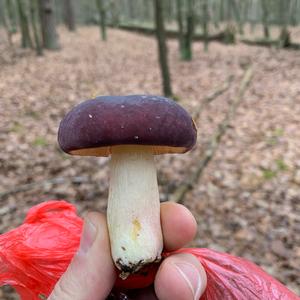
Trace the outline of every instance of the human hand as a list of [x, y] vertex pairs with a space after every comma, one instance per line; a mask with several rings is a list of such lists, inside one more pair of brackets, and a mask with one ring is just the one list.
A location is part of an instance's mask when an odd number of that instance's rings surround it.
[[[116, 271], [111, 257], [109, 239], [105, 215], [93, 212], [87, 215], [85, 221], [79, 250], [78, 250], [67, 270], [56, 285], [48, 300], [99, 300], [106, 299], [113, 288], [116, 278]], [[157, 272], [153, 287], [125, 292], [129, 299], [143, 299], [180, 300], [199, 299], [205, 289], [207, 281], [205, 271], [199, 262], [193, 255], [180, 253], [172, 255], [163, 260]], [[196, 231], [196, 222], [191, 213], [182, 205], [171, 203], [163, 203], [161, 206], [161, 219], [165, 251], [171, 251], [176, 250], [184, 246], [194, 238]]]

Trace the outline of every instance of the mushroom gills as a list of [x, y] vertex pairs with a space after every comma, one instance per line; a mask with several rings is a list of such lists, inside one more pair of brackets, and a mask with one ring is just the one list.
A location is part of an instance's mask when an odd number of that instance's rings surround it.
[[113, 259], [117, 268], [121, 270], [121, 278], [125, 279], [130, 274], [137, 272], [144, 266], [153, 262], [158, 262], [161, 258], [161, 254], [163, 246], [163, 242], [160, 219], [160, 204], [155, 163], [154, 156], [150, 147], [142, 146], [125, 145], [112, 147], [110, 184], [107, 213], [107, 217], [111, 246], [111, 250]]

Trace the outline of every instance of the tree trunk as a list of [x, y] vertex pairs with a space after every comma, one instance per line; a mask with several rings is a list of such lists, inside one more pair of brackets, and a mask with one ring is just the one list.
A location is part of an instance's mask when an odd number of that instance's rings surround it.
[[227, 9], [232, 9], [233, 12], [235, 16], [236, 21], [238, 25], [239, 33], [242, 35], [244, 33], [243, 28], [243, 24], [241, 18], [239, 6], [237, 4], [236, 0], [230, 0], [230, 7]]
[[8, 14], [8, 17], [9, 29], [12, 35], [13, 34], [17, 32], [17, 20], [15, 2], [12, 0], [6, 0], [6, 6]]
[[262, 12], [262, 20], [264, 33], [264, 37], [267, 39], [269, 39], [270, 36], [268, 22], [268, 9], [267, 0], [261, 0]]
[[164, 95], [167, 97], [171, 97], [173, 94], [171, 88], [169, 69], [168, 65], [167, 52], [166, 38], [164, 24], [163, 1], [161, 0], [154, 0], [154, 9], [156, 25], [156, 31], [158, 46], [159, 58], [161, 73], [162, 74], [163, 88]]
[[179, 43], [179, 47], [181, 59], [184, 59], [184, 36], [183, 19], [182, 4], [182, 0], [176, 0], [177, 16], [177, 21], [179, 36], [179, 40], [178, 38]]
[[96, 0], [97, 8], [98, 8], [99, 20], [99, 25], [101, 33], [102, 40], [105, 41], [106, 41], [107, 37], [106, 30], [106, 12], [104, 6], [103, 0]]
[[12, 35], [11, 26], [9, 21], [10, 21], [8, 16], [7, 15], [7, 8], [4, 3], [2, 3], [0, 4], [4, 6], [1, 6], [0, 9], [0, 15], [6, 32], [7, 36], [8, 43], [10, 48], [13, 46], [12, 39]]
[[278, 41], [278, 45], [280, 48], [284, 48], [289, 46], [291, 43], [289, 30], [288, 32], [288, 13], [290, 4], [290, 0], [280, 0], [279, 11], [280, 18], [281, 30]]
[[202, 25], [203, 29], [204, 43], [204, 49], [206, 53], [208, 50], [208, 42], [209, 44], [208, 35], [208, 23], [209, 19], [208, 12], [208, 4], [207, 0], [202, 0]]
[[129, 17], [131, 22], [135, 20], [135, 6], [133, 2], [135, 1], [132, 0], [128, 0], [128, 5], [127, 3], [129, 10]]
[[120, 4], [118, 0], [110, 0], [110, 4], [111, 18], [112, 26], [114, 27], [118, 27], [120, 23]]
[[64, 22], [67, 27], [69, 30], [70, 31], [74, 31], [76, 30], [75, 15], [75, 6], [74, 8], [75, 3], [74, 0], [63, 0], [64, 10]]
[[226, 11], [226, 26], [224, 34], [224, 43], [227, 44], [231, 44], [235, 43], [235, 27], [233, 23], [232, 22], [232, 12], [231, 8], [232, 8], [231, 4], [232, 4], [231, 0], [227, 0], [226, 3], [227, 4]]
[[43, 44], [44, 48], [51, 50], [56, 50], [60, 48], [58, 35], [56, 29], [56, 24], [54, 6], [54, 0], [39, 0], [39, 5], [40, 17], [42, 34], [43, 40]]
[[299, 13], [299, 11], [297, 9], [298, 0], [294, 0], [290, 6], [290, 14], [289, 12], [290, 18], [290, 23], [292, 26], [296, 26], [298, 25], [297, 16]]
[[220, 0], [220, 12], [219, 10], [220, 16], [220, 22], [223, 22], [225, 19], [224, 4], [225, 1], [224, 0]]
[[164, 9], [165, 13], [165, 18], [167, 23], [170, 22], [168, 23], [172, 22], [172, 1], [175, 1], [173, 0], [166, 0], [164, 1], [165, 5]]
[[219, 20], [220, 22], [219, 18], [219, 14], [217, 13], [218, 11], [218, 5], [219, 5], [217, 1], [213, 1], [212, 7], [213, 11], [213, 15], [212, 13], [213, 18], [213, 22], [214, 26], [216, 29], [220, 29]]
[[189, 61], [192, 60], [192, 43], [194, 32], [194, 0], [188, 0], [187, 5], [188, 5], [187, 9], [186, 24], [186, 32], [184, 33], [183, 48], [183, 60]]
[[38, 25], [38, 0], [30, 0], [30, 6], [31, 20], [32, 32], [33, 30], [35, 44], [36, 54], [39, 56], [43, 55], [43, 52], [41, 39], [39, 34]]
[[23, 48], [32, 47], [32, 40], [30, 34], [27, 12], [25, 4], [22, 0], [17, 0], [18, 11], [19, 15], [20, 24], [21, 34], [21, 44]]

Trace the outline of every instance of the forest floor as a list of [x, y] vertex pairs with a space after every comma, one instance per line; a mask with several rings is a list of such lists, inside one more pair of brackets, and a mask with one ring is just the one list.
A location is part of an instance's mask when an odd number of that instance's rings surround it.
[[[182, 182], [195, 167], [200, 158], [211, 135], [224, 117], [231, 101], [236, 94], [246, 65], [252, 62], [254, 70], [254, 78], [215, 156], [206, 169], [200, 181], [187, 196], [184, 203], [193, 213], [198, 223], [198, 234], [191, 246], [211, 248], [247, 258], [255, 262], [294, 291], [300, 294], [300, 69], [300, 52], [249, 46], [241, 44], [227, 46], [217, 43], [210, 43], [208, 54], [204, 52], [202, 43], [194, 43], [194, 58], [192, 62], [180, 62], [176, 41], [169, 41], [169, 58], [174, 92], [188, 111], [192, 112], [201, 104], [205, 97], [213, 92], [233, 74], [234, 79], [229, 89], [205, 108], [197, 122], [199, 131], [197, 147], [191, 152], [184, 155], [165, 155], [157, 158], [162, 198], [168, 198], [168, 190]], [[155, 38], [109, 29], [107, 42], [100, 41], [98, 29], [94, 28], [80, 28], [75, 34], [60, 30], [62, 51], [46, 52], [46, 56], [38, 57], [28, 51], [17, 50], [13, 59], [0, 41], [0, 149], [0, 194], [8, 191], [12, 193], [0, 197], [0, 234], [20, 225], [30, 207], [47, 199], [65, 199], [77, 205], [80, 214], [88, 210], [105, 210], [109, 180], [107, 158], [73, 157], [61, 153], [57, 144], [57, 131], [60, 120], [69, 109], [80, 101], [97, 95], [112, 94], [161, 94], [161, 85]], [[0, 299], [14, 299], [10, 289], [0, 289]], [[34, 183], [29, 190], [16, 192], [25, 184]]]

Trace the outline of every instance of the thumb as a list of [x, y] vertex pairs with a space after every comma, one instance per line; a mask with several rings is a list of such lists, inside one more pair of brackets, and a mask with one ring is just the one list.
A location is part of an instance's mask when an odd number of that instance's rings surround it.
[[88, 214], [85, 220], [79, 249], [68, 268], [56, 285], [48, 300], [94, 300], [105, 299], [110, 292], [114, 284], [116, 277], [115, 271], [111, 256], [108, 231], [105, 217], [102, 214], [93, 212]]
[[165, 259], [160, 266], [155, 279], [155, 288], [156, 294], [159, 299], [169, 300], [170, 299], [200, 299], [207, 285], [207, 277], [203, 267], [195, 256], [187, 253], [180, 253], [169, 256]]

